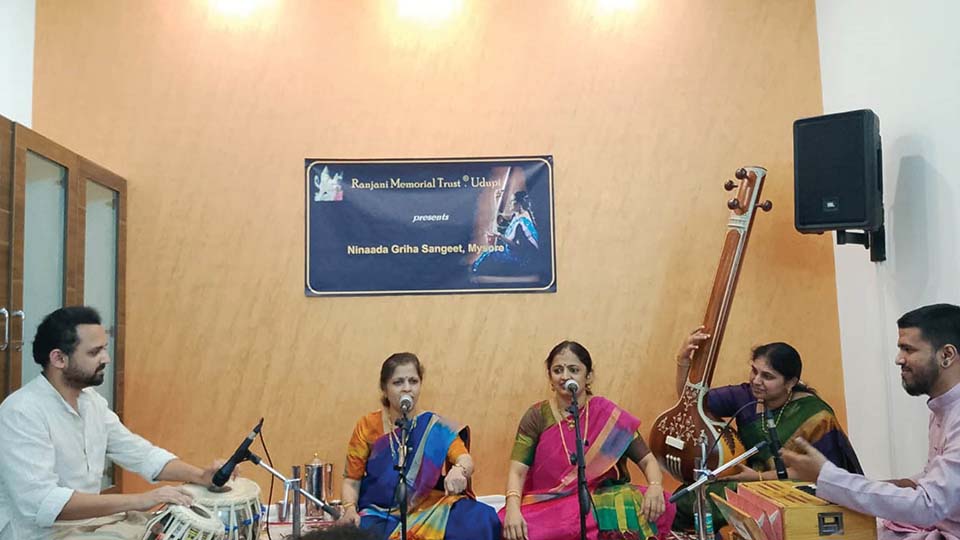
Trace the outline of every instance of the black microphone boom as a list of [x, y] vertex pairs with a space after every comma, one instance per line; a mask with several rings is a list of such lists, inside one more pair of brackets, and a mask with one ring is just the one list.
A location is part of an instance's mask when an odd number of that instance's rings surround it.
[[227, 462], [222, 467], [216, 471], [211, 482], [214, 486], [221, 487], [230, 479], [236, 466], [247, 459], [249, 454], [248, 450], [250, 446], [260, 432], [264, 421], [262, 417], [258, 423], [249, 434], [241, 443], [237, 449]]
[[778, 479], [783, 480], [789, 479], [786, 467], [780, 454], [781, 444], [776, 428], [776, 423], [770, 410], [764, 405], [764, 419], [766, 424], [771, 450]]

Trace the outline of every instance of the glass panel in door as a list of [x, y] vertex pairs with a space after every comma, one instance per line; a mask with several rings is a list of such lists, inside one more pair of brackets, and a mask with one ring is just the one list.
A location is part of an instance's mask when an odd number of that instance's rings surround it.
[[[95, 308], [101, 315], [102, 323], [108, 334], [108, 351], [111, 359], [115, 358], [115, 340], [117, 333], [116, 319], [117, 312], [118, 210], [119, 194], [115, 191], [92, 181], [86, 181], [85, 192], [84, 285], [83, 296], [85, 305]], [[104, 370], [105, 375], [103, 383], [95, 388], [108, 402], [110, 408], [114, 410], [115, 400], [115, 365], [112, 361]], [[107, 489], [114, 484], [114, 468], [108, 459], [104, 471], [102, 482], [102, 489]]]
[[67, 193], [67, 168], [47, 158], [28, 150], [26, 154], [25, 171], [25, 195], [23, 265], [23, 310], [29, 317], [23, 324], [23, 341], [21, 369], [21, 385], [25, 384], [41, 373], [41, 366], [33, 360], [33, 342], [40, 319], [45, 315], [63, 306], [65, 291]]

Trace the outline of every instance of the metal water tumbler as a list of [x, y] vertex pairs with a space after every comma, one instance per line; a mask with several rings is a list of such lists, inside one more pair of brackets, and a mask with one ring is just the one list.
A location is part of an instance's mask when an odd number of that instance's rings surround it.
[[[329, 502], [332, 498], [333, 490], [332, 480], [333, 464], [323, 462], [316, 454], [312, 462], [304, 466], [304, 470], [303, 485], [305, 490], [318, 499], [325, 502]], [[307, 501], [307, 517], [325, 517], [325, 513], [321, 507], [311, 501]]]

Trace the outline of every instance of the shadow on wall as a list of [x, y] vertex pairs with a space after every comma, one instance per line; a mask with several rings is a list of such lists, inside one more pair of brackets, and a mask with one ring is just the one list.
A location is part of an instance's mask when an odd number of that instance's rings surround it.
[[[949, 217], [957, 197], [946, 180], [922, 154], [929, 154], [932, 144], [912, 137], [896, 140], [894, 155], [899, 155], [899, 164], [895, 180], [896, 184], [890, 219], [890, 225], [893, 255], [896, 304], [902, 310], [929, 303], [947, 301], [940, 296], [949, 285], [944, 281], [948, 278], [946, 269], [955, 267], [957, 251], [956, 233]], [[896, 152], [902, 148], [911, 152]]]
[[[888, 217], [888, 250], [891, 266], [883, 280], [896, 305], [890, 306], [885, 318], [890, 324], [905, 312], [925, 304], [955, 301], [954, 283], [955, 261], [958, 254], [955, 226], [950, 220], [958, 201], [956, 191], [926, 157], [935, 155], [933, 140], [915, 136], [896, 139], [889, 155], [892, 163], [897, 163], [895, 175], [889, 166], [892, 195]], [[926, 418], [929, 413], [924, 400], [911, 398], [902, 391], [899, 376], [894, 376], [889, 379], [887, 405], [890, 428], [899, 435], [891, 440], [891, 472], [895, 477], [913, 474], [917, 463], [923, 463], [927, 449], [913, 441], [922, 441], [926, 434]], [[884, 349], [891, 363], [897, 352], [892, 341]], [[897, 332], [892, 325], [890, 332]]]

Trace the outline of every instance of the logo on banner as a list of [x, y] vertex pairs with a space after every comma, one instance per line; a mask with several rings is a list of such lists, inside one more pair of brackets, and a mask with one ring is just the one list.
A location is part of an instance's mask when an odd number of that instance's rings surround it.
[[343, 178], [343, 172], [338, 172], [331, 176], [328, 166], [324, 166], [320, 173], [313, 175], [313, 182], [316, 189], [314, 196], [314, 201], [318, 202], [343, 201], [343, 188], [341, 182]]

